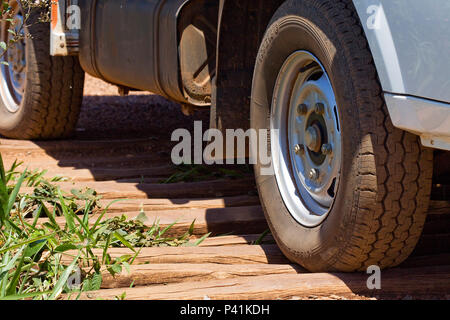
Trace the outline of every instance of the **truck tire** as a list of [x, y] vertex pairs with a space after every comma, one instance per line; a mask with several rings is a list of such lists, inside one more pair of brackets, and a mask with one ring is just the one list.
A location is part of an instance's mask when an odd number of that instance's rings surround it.
[[[0, 101], [0, 134], [9, 138], [24, 139], [49, 139], [64, 138], [70, 136], [76, 125], [82, 101], [84, 80], [84, 73], [79, 64], [77, 57], [53, 57], [49, 55], [50, 28], [49, 23], [38, 22], [40, 13], [37, 10], [31, 13], [22, 30], [25, 37], [10, 48], [1, 59], [9, 65], [1, 64]], [[17, 2], [12, 2], [11, 6], [15, 12], [15, 18], [18, 22], [15, 27], [18, 31], [22, 19], [22, 11]], [[7, 42], [10, 36], [8, 31], [9, 25], [3, 21], [1, 28], [1, 40]]]
[[255, 166], [256, 180], [263, 209], [274, 238], [285, 255], [291, 260], [313, 272], [334, 271], [352, 272], [365, 270], [373, 264], [383, 268], [397, 266], [412, 253], [422, 232], [430, 197], [433, 159], [432, 151], [422, 147], [417, 136], [395, 128], [390, 119], [369, 47], [351, 0], [304, 0], [286, 2], [278, 9], [268, 27], [259, 50], [254, 73], [251, 102], [251, 127], [256, 130], [267, 129], [267, 146], [271, 167], [259, 160]]

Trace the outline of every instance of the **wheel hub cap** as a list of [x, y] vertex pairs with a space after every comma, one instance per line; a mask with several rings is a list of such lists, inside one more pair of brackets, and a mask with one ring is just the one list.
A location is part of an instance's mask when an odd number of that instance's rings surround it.
[[315, 152], [319, 152], [321, 148], [321, 135], [319, 127], [317, 125], [313, 125], [308, 128], [305, 133], [305, 142], [309, 150]]
[[316, 226], [324, 221], [332, 207], [338, 188], [341, 165], [341, 138], [339, 112], [331, 83], [325, 70], [319, 60], [310, 53], [305, 51], [297, 51], [288, 58], [280, 71], [275, 87], [272, 105], [271, 127], [278, 130], [278, 135], [271, 140], [272, 156], [277, 183], [284, 202], [294, 218], [303, 225], [310, 227]]

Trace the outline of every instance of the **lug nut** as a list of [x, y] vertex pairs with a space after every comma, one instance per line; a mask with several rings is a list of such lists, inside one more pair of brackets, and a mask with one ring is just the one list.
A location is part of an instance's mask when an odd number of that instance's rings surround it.
[[319, 170], [318, 170], [314, 168], [310, 170], [308, 175], [311, 180], [317, 180], [319, 177]]
[[303, 145], [297, 144], [296, 146], [295, 144], [294, 151], [297, 155], [303, 154], [305, 149]]
[[297, 106], [297, 111], [298, 115], [305, 115], [307, 113], [308, 109], [307, 105], [305, 104], [301, 104]]
[[323, 103], [316, 103], [315, 108], [315, 112], [318, 114], [323, 115], [325, 111], [325, 107]]
[[323, 154], [328, 155], [332, 154], [332, 145], [330, 144], [323, 144], [321, 150]]

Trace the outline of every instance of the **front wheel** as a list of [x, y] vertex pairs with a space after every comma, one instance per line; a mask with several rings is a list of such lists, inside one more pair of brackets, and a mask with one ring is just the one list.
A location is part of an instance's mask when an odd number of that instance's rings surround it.
[[251, 127], [257, 130], [266, 129], [269, 135], [268, 147], [273, 169], [269, 175], [262, 164], [256, 164], [255, 173], [261, 201], [271, 230], [278, 244], [287, 257], [312, 271], [350, 271], [363, 270], [372, 264], [384, 268], [398, 265], [411, 254], [420, 236], [425, 221], [431, 187], [432, 165], [432, 151], [422, 147], [418, 137], [393, 127], [383, 97], [377, 74], [368, 45], [351, 1], [306, 1], [288, 1], [279, 8], [268, 27], [259, 52], [254, 74], [251, 107]]

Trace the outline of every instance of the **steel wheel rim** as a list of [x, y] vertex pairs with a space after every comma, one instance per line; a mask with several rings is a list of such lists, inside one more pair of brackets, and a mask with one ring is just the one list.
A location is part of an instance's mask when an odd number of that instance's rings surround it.
[[272, 103], [271, 126], [273, 136], [271, 140], [272, 156], [276, 180], [283, 200], [291, 215], [301, 224], [308, 227], [314, 227], [321, 224], [327, 217], [334, 203], [338, 189], [341, 166], [341, 151], [342, 145], [339, 112], [332, 86], [324, 67], [314, 55], [306, 51], [297, 51], [288, 57], [280, 71], [275, 85]]
[[[4, 55], [0, 59], [2, 63], [0, 66], [0, 94], [7, 110], [12, 113], [16, 113], [20, 108], [25, 88], [27, 68], [25, 46], [25, 34], [23, 28], [21, 29], [23, 22], [23, 17], [20, 11], [19, 5], [16, 2], [11, 5], [13, 9], [15, 22], [14, 26], [15, 32], [22, 34], [22, 39], [12, 45]], [[6, 21], [2, 23], [1, 34], [1, 40], [8, 44], [11, 38], [14, 38], [8, 30], [12, 26]], [[4, 64], [6, 61], [7, 65]]]

